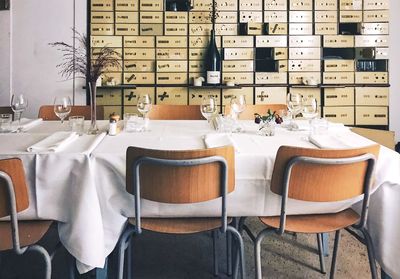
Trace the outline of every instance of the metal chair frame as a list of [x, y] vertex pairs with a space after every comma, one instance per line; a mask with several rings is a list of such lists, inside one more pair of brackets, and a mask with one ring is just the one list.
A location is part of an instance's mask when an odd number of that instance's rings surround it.
[[[120, 239], [118, 266], [118, 278], [123, 279], [124, 259], [125, 250], [129, 247], [130, 237], [133, 235], [139, 235], [142, 231], [141, 226], [140, 191], [140, 167], [144, 164], [162, 165], [167, 166], [184, 167], [202, 165], [217, 162], [221, 164], [221, 179], [220, 183], [221, 187], [222, 198], [221, 205], [221, 221], [222, 225], [220, 228], [220, 233], [225, 233], [229, 232], [235, 236], [239, 244], [239, 256], [236, 260], [238, 266], [238, 258], [240, 258], [241, 270], [241, 277], [245, 279], [244, 247], [243, 240], [238, 230], [232, 226], [228, 225], [227, 218], [226, 202], [227, 190], [227, 163], [224, 157], [220, 156], [211, 156], [202, 158], [179, 160], [165, 159], [143, 156], [136, 160], [133, 165], [131, 170], [134, 174], [133, 179], [133, 188], [135, 195], [135, 226], [128, 226], [125, 230]], [[131, 249], [129, 249], [127, 258], [129, 263], [131, 256]], [[213, 242], [214, 252], [215, 254], [215, 236]], [[234, 278], [237, 278], [237, 273], [235, 268]], [[216, 258], [214, 254], [214, 262]]]

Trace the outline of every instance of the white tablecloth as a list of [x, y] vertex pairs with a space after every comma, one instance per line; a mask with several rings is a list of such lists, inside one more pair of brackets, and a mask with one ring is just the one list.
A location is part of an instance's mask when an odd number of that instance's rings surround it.
[[[133, 199], [125, 190], [125, 155], [127, 146], [167, 149], [191, 149], [204, 148], [203, 135], [213, 132], [205, 121], [150, 121], [150, 131], [139, 133], [121, 133], [116, 136], [106, 136], [90, 155], [86, 149], [93, 136], [82, 136], [74, 145], [59, 153], [33, 154], [23, 151], [30, 145], [59, 129], [60, 124], [45, 122], [23, 134], [0, 135], [0, 158], [17, 156], [23, 159], [30, 188], [31, 207], [20, 216], [23, 218], [49, 218], [61, 221], [59, 226], [60, 238], [65, 246], [77, 259], [79, 272], [84, 272], [94, 267], [103, 267], [105, 258], [115, 246], [128, 216], [133, 216]], [[268, 190], [276, 152], [280, 145], [292, 145], [316, 148], [307, 139], [307, 131], [293, 132], [278, 128], [274, 137], [262, 137], [256, 135], [256, 126], [246, 121], [244, 133], [232, 135], [232, 139], [240, 152], [236, 153], [236, 190], [228, 196], [228, 214], [234, 216], [278, 215], [280, 207], [280, 198]], [[397, 240], [400, 232], [400, 155], [382, 146], [377, 166], [376, 191], [372, 196], [368, 226], [373, 238], [378, 260], [388, 274], [395, 278], [400, 278], [400, 268], [397, 264], [400, 254], [400, 244]], [[213, 216], [217, 214], [217, 203], [209, 202], [194, 205], [181, 205], [169, 206], [148, 201], [142, 201], [142, 213], [146, 216]], [[326, 204], [291, 201], [287, 212], [296, 214], [307, 213], [318, 213], [338, 211], [351, 205], [356, 201]], [[334, 133], [359, 140], [360, 145], [367, 145], [369, 141], [344, 129], [335, 129]]]

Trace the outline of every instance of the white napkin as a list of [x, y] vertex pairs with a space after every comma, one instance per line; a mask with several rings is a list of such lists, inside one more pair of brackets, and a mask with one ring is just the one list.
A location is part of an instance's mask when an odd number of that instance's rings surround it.
[[235, 152], [238, 152], [239, 154], [239, 151], [237, 147], [232, 139], [228, 134], [220, 133], [210, 133], [212, 134], [207, 134], [203, 136], [203, 139], [206, 147], [209, 148], [220, 147], [230, 145], [234, 146]]
[[94, 139], [88, 147], [83, 153], [88, 155], [92, 153], [93, 151], [104, 138], [106, 135], [105, 131], [104, 133], [103, 133], [96, 135]]
[[60, 131], [62, 132], [57, 132], [49, 136], [35, 144], [26, 149], [30, 152], [55, 152], [59, 151], [78, 138], [80, 136], [75, 132], [68, 132]]
[[346, 133], [336, 134], [310, 135], [309, 141], [315, 145], [320, 148], [333, 149], [339, 149], [354, 148], [368, 146], [374, 143], [373, 142], [354, 133], [350, 132], [344, 132]]
[[35, 126], [39, 125], [43, 120], [42, 118], [35, 119], [21, 118], [21, 122], [20, 127], [23, 131], [26, 131], [34, 127]]

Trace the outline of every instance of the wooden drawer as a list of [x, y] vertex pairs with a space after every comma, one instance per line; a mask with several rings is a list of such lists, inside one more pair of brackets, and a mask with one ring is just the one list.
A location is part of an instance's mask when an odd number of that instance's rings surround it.
[[222, 67], [224, 72], [253, 72], [254, 70], [254, 64], [253, 60], [229, 60], [225, 60], [223, 61], [222, 62]]
[[149, 35], [158, 36], [163, 35], [163, 29], [164, 25], [162, 24], [140, 24], [140, 34], [141, 36], [145, 36]]
[[292, 35], [312, 35], [313, 33], [313, 24], [311, 23], [290, 23], [289, 26], [289, 34]]
[[389, 22], [389, 10], [375, 10], [369, 11], [369, 10], [363, 12], [363, 21], [366, 22]]
[[140, 15], [140, 23], [163, 23], [163, 12], [142, 12], [141, 10]]
[[389, 23], [361, 23], [360, 28], [360, 33], [363, 35], [385, 35], [389, 34]]
[[183, 105], [187, 105], [188, 101], [188, 91], [186, 87], [158, 87], [156, 93], [156, 103], [159, 104], [164, 104]]
[[324, 71], [327, 72], [345, 72], [354, 71], [355, 69], [355, 65], [354, 60], [353, 60], [334, 59], [330, 60], [324, 60]]
[[328, 11], [326, 10], [335, 11], [337, 10], [337, 0], [315, 0], [314, 5], [314, 9], [317, 10], [321, 10]]
[[153, 87], [137, 87], [139, 88], [129, 89], [125, 89], [123, 90], [124, 94], [124, 105], [132, 106], [136, 106], [138, 98], [142, 95], [147, 94], [149, 95], [153, 104], [154, 104], [155, 88]]
[[114, 35], [114, 25], [112, 24], [95, 24], [93, 23], [90, 25], [91, 29], [91, 35], [95, 36], [104, 35]]
[[287, 82], [287, 73], [285, 72], [281, 73], [265, 72], [256, 72], [256, 84], [286, 84]]
[[154, 37], [134, 36], [124, 36], [124, 47], [146, 48], [154, 48], [155, 46], [155, 39]]
[[250, 60], [254, 58], [254, 49], [252, 48], [224, 48], [223, 50], [223, 54], [224, 60]]
[[355, 83], [358, 84], [387, 84], [389, 80], [388, 77], [388, 73], [386, 72], [356, 72], [355, 75]]
[[213, 97], [219, 105], [221, 102], [221, 93], [220, 89], [201, 89], [189, 88], [189, 105], [201, 105], [203, 98], [208, 97]]
[[385, 87], [356, 87], [355, 90], [356, 94], [355, 95], [356, 105], [361, 106], [389, 106], [389, 88]]
[[274, 22], [278, 23], [287, 22], [288, 20], [287, 12], [285, 11], [264, 11], [264, 22]]
[[264, 0], [264, 10], [266, 11], [275, 10], [286, 11], [287, 9], [287, 0]]
[[320, 59], [321, 57], [321, 48], [289, 48], [289, 59]]
[[317, 102], [317, 105], [320, 106], [321, 102], [321, 89], [319, 88], [305, 88], [294, 87], [290, 88], [290, 90], [291, 93], [296, 93], [308, 98], [315, 98]]
[[115, 34], [118, 35], [129, 35], [127, 36], [134, 35], [139, 35], [139, 29], [138, 24], [115, 24]]
[[366, 10], [389, 10], [389, 0], [364, 0], [364, 4], [363, 9]]
[[340, 0], [339, 4], [340, 10], [362, 10], [362, 0]]
[[357, 23], [362, 22], [363, 16], [362, 11], [340, 11], [340, 15], [339, 22], [342, 23]]
[[119, 60], [118, 63], [120, 64], [113, 65], [109, 65], [104, 68], [104, 72], [122, 72], [123, 63], [122, 60]]
[[137, 11], [139, 6], [139, 1], [137, 0], [115, 0], [115, 10], [118, 11]]
[[113, 0], [92, 0], [91, 3], [91, 11], [112, 11], [114, 10], [113, 5]]
[[154, 60], [155, 58], [155, 49], [153, 48], [124, 48], [124, 59], [133, 60]]
[[238, 16], [237, 12], [219, 12], [218, 15], [219, 15], [216, 20], [216, 23], [237, 23], [238, 21]]
[[327, 119], [329, 121], [338, 123], [342, 123], [346, 125], [354, 125], [354, 107], [352, 106], [347, 106], [349, 107], [343, 106], [338, 106], [336, 107], [324, 107], [323, 110], [323, 117]]
[[138, 12], [132, 12], [128, 11], [130, 12], [117, 12], [115, 13], [116, 19], [116, 23], [138, 23]]
[[323, 75], [323, 83], [326, 84], [354, 84], [354, 72], [324, 72]]
[[186, 12], [176, 12], [166, 11], [164, 15], [164, 22], [167, 23], [188, 23], [188, 13]]
[[271, 35], [267, 35], [265, 36], [256, 36], [256, 47], [287, 47], [287, 36], [283, 36], [279, 35], [275, 36]]
[[320, 72], [290, 72], [289, 75], [289, 84], [303, 84], [303, 81], [307, 79], [311, 79], [316, 81], [317, 85], [321, 83], [321, 76]]
[[[102, 48], [92, 48], [91, 51], [92, 51], [91, 55], [91, 59], [95, 59], [99, 57], [99, 56], [102, 52]], [[121, 59], [122, 55], [122, 48], [113, 48], [111, 49], [115, 52], [112, 56], [112, 57], [117, 59]]]
[[354, 47], [354, 36], [344, 35], [327, 35], [323, 36], [323, 47], [340, 48], [349, 48]]
[[288, 24], [286, 23], [266, 23], [265, 32], [269, 35], [284, 35], [288, 34]]
[[118, 47], [122, 47], [122, 37], [118, 36], [91, 36], [91, 47], [99, 47], [97, 48], [106, 47], [111, 47], [109, 48]]
[[338, 34], [338, 27], [337, 23], [315, 23], [315, 34], [318, 35], [334, 35]]
[[157, 48], [169, 48], [174, 47], [179, 48], [183, 48], [187, 47], [187, 37], [185, 36], [157, 36], [156, 39], [156, 44]]
[[240, 11], [239, 16], [239, 21], [240, 23], [255, 22], [262, 23], [263, 21], [263, 19], [262, 12], [250, 11]]
[[208, 24], [211, 23], [211, 16], [209, 11], [192, 11], [190, 12], [189, 13], [189, 23], [197, 24], [208, 23]]
[[389, 36], [387, 35], [376, 36], [374, 35], [357, 35], [359, 36], [355, 36], [355, 47], [388, 47], [389, 45]]
[[273, 50], [272, 57], [275, 60], [287, 60], [288, 58], [288, 48], [279, 48], [275, 47]]
[[236, 24], [217, 24], [215, 25], [216, 31], [216, 35], [224, 36], [229, 35], [238, 35], [238, 25]]
[[240, 89], [223, 89], [222, 92], [222, 105], [229, 105], [232, 98], [234, 96], [244, 95], [247, 104], [253, 104], [254, 102], [253, 91], [253, 87], [244, 87]]
[[121, 106], [104, 106], [104, 116], [103, 114], [104, 119], [109, 119], [110, 115], [114, 113], [115, 114], [122, 115], [122, 111]]
[[207, 49], [206, 48], [202, 48], [196, 49], [194, 48], [190, 48], [189, 51], [189, 60], [204, 60], [206, 53], [207, 53]]
[[290, 36], [289, 39], [289, 47], [321, 47], [321, 37], [319, 36]]
[[236, 84], [253, 84], [254, 82], [253, 72], [249, 73], [241, 73], [235, 72], [231, 73], [227, 72], [224, 72], [222, 75], [222, 79], [224, 83], [229, 82], [227, 81], [232, 81]]
[[188, 80], [187, 73], [157, 73], [157, 77], [156, 78], [157, 84], [188, 84]]
[[314, 12], [315, 22], [318, 23], [336, 23], [338, 19], [337, 18], [337, 11], [316, 11]]
[[236, 0], [215, 0], [216, 2], [216, 10], [219, 11], [237, 11], [238, 9], [238, 1]]
[[389, 59], [389, 48], [375, 48], [375, 59]]
[[145, 60], [141, 61], [135, 60], [124, 60], [123, 65], [124, 63], [124, 71], [127, 72], [154, 72], [155, 70], [155, 61], [153, 60], [148, 60], [150, 61]]
[[155, 80], [155, 73], [124, 73], [124, 83], [127, 84], [154, 84]]
[[193, 61], [189, 61], [189, 72], [192, 73], [203, 73], [205, 70], [205, 64], [203, 60], [191, 60]]
[[287, 87], [255, 87], [255, 104], [286, 104]]
[[222, 45], [224, 48], [241, 47], [246, 47], [250, 48], [254, 46], [253, 39], [253, 37], [251, 36], [223, 36], [222, 39]]
[[355, 115], [356, 121], [356, 125], [388, 125], [388, 107], [366, 107], [356, 106], [355, 110], [356, 116]]
[[325, 88], [324, 91], [324, 105], [327, 106], [353, 106], [354, 104], [354, 88], [348, 87], [344, 88]]
[[239, 10], [244, 11], [253, 11], [253, 10], [257, 11], [261, 11], [263, 8], [263, 0], [239, 0]]
[[163, 0], [140, 0], [140, 11], [163, 11]]
[[313, 1], [311, 0], [289, 0], [289, 9], [292, 10], [312, 10], [313, 6]]
[[289, 66], [289, 71], [294, 72], [319, 72], [321, 69], [321, 60], [289, 60], [288, 64]]
[[122, 76], [121, 72], [109, 72], [101, 75], [102, 81], [103, 82], [105, 83], [110, 82], [115, 83], [115, 85], [118, 85], [122, 83]]
[[117, 89], [112, 90], [106, 89], [108, 90], [101, 89], [97, 89], [96, 94], [96, 101], [97, 105], [101, 106], [106, 105], [121, 105], [121, 91]]
[[[192, 48], [207, 48], [209, 44], [209, 36], [189, 36], [189, 47]], [[218, 48], [221, 47], [221, 38], [220, 36], [216, 36], [216, 44]]]
[[165, 29], [164, 34], [168, 36], [186, 36], [188, 33], [188, 25], [186, 24], [165, 24]]
[[264, 32], [264, 24], [262, 23], [255, 23], [249, 22], [249, 23], [242, 25], [241, 26], [241, 34], [252, 35], [262, 35]]
[[212, 9], [212, 0], [194, 0], [192, 1], [193, 5], [192, 4], [193, 8], [191, 11], [211, 11]]
[[114, 23], [114, 13], [112, 12], [91, 12], [91, 23], [103, 23], [101, 24], [110, 23]]
[[210, 24], [189, 24], [189, 35], [192, 36], [209, 36], [212, 28], [212, 25]]
[[157, 65], [156, 66], [157, 72], [178, 72], [182, 72], [186, 73], [188, 69], [187, 64], [188, 64], [187, 61], [171, 61], [165, 60], [167, 61], [157, 61]]
[[168, 49], [164, 48], [166, 49], [157, 49], [156, 52], [156, 56], [157, 60], [187, 60], [187, 48], [177, 48], [173, 49], [173, 48]]
[[292, 23], [311, 23], [313, 20], [313, 16], [312, 11], [289, 11], [289, 22]]

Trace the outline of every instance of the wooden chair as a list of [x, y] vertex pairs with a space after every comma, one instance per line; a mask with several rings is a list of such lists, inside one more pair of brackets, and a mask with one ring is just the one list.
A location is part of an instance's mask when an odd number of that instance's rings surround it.
[[[43, 105], [45, 106], [41, 106], [39, 110], [38, 117], [41, 118], [46, 121], [55, 121], [60, 119], [55, 115], [54, 111], [54, 107], [51, 105]], [[85, 120], [90, 120], [91, 118], [91, 111], [90, 106], [72, 106], [70, 115], [68, 116], [84, 116]], [[97, 106], [96, 111], [97, 119], [99, 120], [104, 119], [104, 110], [103, 106]]]
[[12, 114], [14, 118], [14, 113], [12, 109], [10, 108], [12, 107], [0, 107], [0, 114]]
[[[258, 113], [262, 115], [265, 115], [269, 109], [272, 111], [276, 111], [276, 112], [282, 109], [287, 110], [287, 108], [286, 104], [267, 104], [263, 105], [247, 105], [245, 110], [241, 113], [240, 112], [239, 119], [242, 120], [254, 120], [254, 113]], [[229, 115], [231, 112], [231, 108], [229, 105], [225, 107], [225, 115]]]
[[153, 105], [148, 115], [150, 119], [157, 120], [205, 120], [201, 113], [199, 105]]
[[[226, 205], [226, 197], [227, 193], [234, 191], [235, 184], [234, 165], [234, 150], [232, 146], [224, 146], [226, 147], [197, 150], [168, 151], [145, 149], [130, 146], [127, 150], [126, 177], [126, 185], [127, 191], [135, 196], [135, 218], [129, 218], [130, 225], [121, 237], [119, 247], [119, 279], [123, 276], [124, 253], [129, 243], [130, 235], [135, 234], [140, 234], [142, 229], [155, 232], [173, 234], [177, 235], [219, 230], [220, 232], [233, 234], [238, 242], [238, 251], [241, 264], [241, 277], [245, 278], [243, 246], [243, 241], [238, 231], [227, 223], [231, 221], [227, 218]], [[162, 203], [178, 204], [189, 203], [197, 203], [221, 198], [221, 216], [213, 218], [142, 218], [140, 208], [140, 198]], [[214, 243], [214, 273], [217, 273], [216, 257], [215, 242]], [[129, 256], [128, 252], [128, 263], [130, 263]]]
[[[372, 277], [377, 278], [374, 252], [370, 236], [366, 228], [370, 190], [375, 161], [379, 153], [379, 144], [367, 147], [354, 149], [337, 150], [331, 149], [312, 149], [284, 146], [278, 149], [271, 182], [271, 191], [281, 196], [281, 215], [274, 217], [259, 217], [260, 221], [268, 227], [254, 237], [248, 227], [244, 227], [254, 241], [257, 278], [262, 278], [261, 269], [261, 257], [260, 252], [262, 240], [270, 231], [274, 231], [281, 236], [285, 231], [297, 233], [308, 233], [317, 234], [320, 253], [320, 265], [324, 273], [324, 262], [323, 262], [321, 234], [335, 231], [335, 238], [330, 278], [334, 277], [336, 261], [341, 229], [351, 227], [362, 234], [367, 247]], [[350, 199], [363, 194], [362, 210], [360, 215], [350, 208], [337, 213], [298, 215], [286, 215], [286, 206], [288, 198], [297, 200], [317, 202], [335, 202]], [[243, 222], [242, 218], [240, 226]]]

